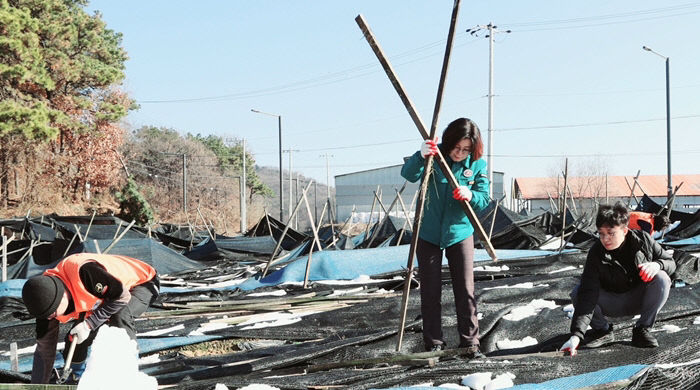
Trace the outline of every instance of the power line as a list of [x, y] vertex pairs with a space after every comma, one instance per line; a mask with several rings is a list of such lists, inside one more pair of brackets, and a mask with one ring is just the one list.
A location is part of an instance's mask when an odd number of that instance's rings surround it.
[[[524, 127], [508, 128], [498, 129], [496, 130], [502, 132], [509, 131], [536, 130], [557, 129], [562, 128], [581, 127], [611, 125], [634, 123], [661, 121], [665, 121], [667, 119], [665, 118], [657, 118], [637, 120], [615, 121], [604, 122], [586, 123], [575, 124], [555, 125], [544, 126]], [[693, 115], [676, 116], [671, 119], [683, 119], [700, 117], [700, 114], [695, 114]]]

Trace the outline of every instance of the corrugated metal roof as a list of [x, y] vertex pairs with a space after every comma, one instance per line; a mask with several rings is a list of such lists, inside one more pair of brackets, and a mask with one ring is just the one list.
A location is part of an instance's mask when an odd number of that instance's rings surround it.
[[[634, 184], [634, 176], [608, 176], [606, 185], [606, 177], [569, 177], [568, 186], [571, 192], [568, 196], [572, 195], [577, 198], [605, 197], [607, 192], [608, 197], [623, 197], [630, 196], [631, 188]], [[515, 178], [515, 187], [519, 192], [521, 199], [546, 199], [550, 196], [556, 199], [564, 182], [563, 178], [549, 177], [542, 178]], [[641, 196], [645, 194], [651, 197], [656, 196], [663, 197], [667, 196], [667, 175], [640, 175], [637, 181], [639, 185], [635, 186], [635, 196]], [[672, 183], [674, 188], [683, 182], [676, 196], [700, 196], [700, 174], [694, 175], [672, 175]]]

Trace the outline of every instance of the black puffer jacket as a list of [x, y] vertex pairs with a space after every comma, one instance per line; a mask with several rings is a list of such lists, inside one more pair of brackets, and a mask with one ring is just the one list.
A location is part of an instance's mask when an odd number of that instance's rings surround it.
[[653, 261], [659, 263], [663, 271], [670, 275], [675, 272], [676, 264], [670, 255], [664, 252], [660, 245], [654, 241], [648, 233], [636, 230], [629, 230], [622, 245], [617, 249], [610, 251], [606, 250], [598, 240], [590, 249], [584, 268], [577, 297], [578, 301], [571, 325], [571, 334], [582, 337], [591, 320], [594, 309], [598, 300], [600, 289], [616, 293], [628, 292], [642, 282], [637, 265]]

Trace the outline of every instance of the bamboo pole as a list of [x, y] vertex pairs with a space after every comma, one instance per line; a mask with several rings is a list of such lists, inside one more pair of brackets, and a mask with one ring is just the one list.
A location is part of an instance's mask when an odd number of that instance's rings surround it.
[[[305, 191], [302, 195], [302, 197], [306, 207], [307, 213], [313, 234], [316, 246], [317, 244], [320, 252], [322, 248], [318, 235], [317, 228], [315, 227], [314, 220], [308, 200]], [[311, 266], [313, 250], [314, 250], [314, 243], [312, 243], [309, 253], [307, 262], [306, 267], [303, 288], [307, 288], [308, 284], [308, 280]]]
[[[372, 219], [376, 202], [376, 197], [373, 197], [373, 200], [370, 213], [365, 232], [365, 237], [364, 237], [366, 240], [369, 234], [370, 227], [372, 223]], [[377, 189], [378, 192], [380, 187], [380, 186], [378, 184]]]
[[562, 225], [561, 240], [560, 247], [559, 251], [561, 252], [563, 248], [565, 242], [564, 240], [564, 236], [566, 228], [566, 218], [567, 200], [567, 196], [566, 192], [568, 176], [568, 158], [565, 159], [564, 183], [563, 199], [562, 214]]
[[[109, 244], [109, 246], [105, 249], [103, 253], [107, 253], [111, 249], [118, 243], [135, 223], [135, 220], [132, 220], [131, 222], [118, 237]], [[95, 244], [97, 245], [97, 243], [95, 240]]]
[[90, 220], [86, 231], [85, 233], [85, 237], [87, 238], [93, 222], [94, 218], [96, 214], [96, 212], [94, 209]]
[[74, 228], [76, 229], [76, 233], [81, 242], [84, 242], [85, 240], [81, 234], [80, 231], [79, 226], [78, 228], [77, 224], [73, 224]]
[[[460, 4], [460, 0], [455, 0], [453, 8], [443, 64], [430, 131], [430, 133], [427, 132], [423, 123], [403, 88], [369, 28], [361, 15], [357, 16], [356, 20], [391, 81], [422, 135], [424, 139], [433, 139], [435, 135], [447, 73]], [[430, 155], [426, 160], [423, 180], [416, 207], [412, 241], [410, 246], [402, 304], [397, 351], [400, 350], [403, 337], [410, 285], [410, 281], [412, 276], [414, 259], [427, 187], [430, 173], [432, 169], [433, 159]], [[475, 230], [479, 232], [485, 247], [495, 261], [496, 256], [484, 232], [468, 202], [462, 202], [465, 211]], [[446, 162], [438, 149], [437, 159], [441, 169], [450, 182], [452, 188], [457, 188], [458, 184]]]
[[198, 215], [200, 216], [208, 233], [212, 240], [216, 240], [214, 236], [209, 228], [209, 227], [206, 220], [201, 212], [199, 205], [198, 204], [197, 209]]
[[[293, 211], [290, 215], [287, 223], [280, 238], [277, 243], [275, 248], [263, 272], [262, 277], [265, 277], [273, 260], [280, 248], [284, 238], [294, 217], [295, 217], [300, 207], [303, 200], [299, 199], [297, 202], [295, 207]], [[311, 184], [311, 182], [303, 189], [303, 194], [306, 194]]]

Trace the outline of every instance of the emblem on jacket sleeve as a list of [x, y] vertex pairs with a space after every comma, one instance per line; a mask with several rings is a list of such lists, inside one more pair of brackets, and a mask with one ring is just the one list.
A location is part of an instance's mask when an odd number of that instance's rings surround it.
[[103, 295], [105, 294], [108, 287], [109, 286], [104, 285], [100, 283], [96, 283], [95, 288], [96, 293]]
[[469, 177], [473, 176], [473, 171], [471, 169], [467, 169], [463, 171], [463, 176], [465, 177]]

